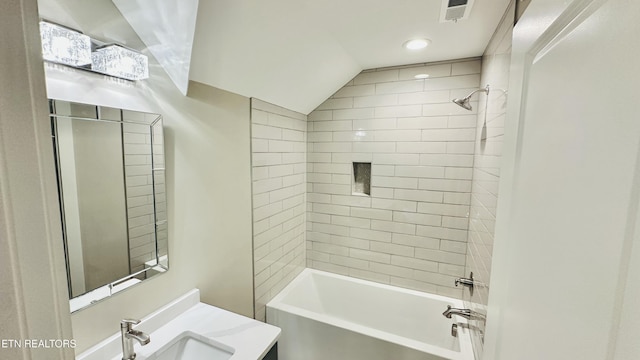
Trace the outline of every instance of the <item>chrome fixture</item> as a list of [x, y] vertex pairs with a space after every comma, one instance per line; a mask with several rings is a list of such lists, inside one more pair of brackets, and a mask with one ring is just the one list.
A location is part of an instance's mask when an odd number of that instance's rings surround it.
[[453, 337], [457, 337], [458, 331], [458, 325], [454, 323], [453, 325], [452, 323], [451, 332], [451, 336]]
[[460, 284], [469, 288], [470, 293], [471, 297], [473, 294], [475, 283], [473, 275], [473, 272], [471, 272], [469, 278], [457, 278], [455, 281], [455, 285], [456, 287]]
[[471, 111], [472, 110], [472, 106], [470, 104], [470, 99], [474, 94], [478, 92], [483, 91], [488, 95], [490, 91], [490, 86], [486, 84], [486, 88], [480, 89], [475, 90], [465, 97], [460, 99], [461, 98], [452, 99], [454, 100], [451, 101], [467, 110]]
[[122, 360], [132, 360], [136, 358], [136, 354], [134, 350], [134, 345], [133, 340], [138, 341], [142, 346], [147, 345], [150, 341], [150, 337], [145, 333], [141, 331], [132, 329], [132, 326], [140, 323], [140, 320], [130, 319], [125, 319], [121, 321], [121, 336], [123, 353]]
[[484, 321], [487, 317], [485, 315], [474, 311], [470, 309], [464, 309], [452, 308], [449, 304], [443, 314], [444, 317], [451, 319], [453, 315], [457, 315], [465, 318], [469, 320], [480, 320]]
[[148, 57], [141, 53], [118, 44], [108, 44], [92, 38], [76, 30], [41, 19], [40, 25], [43, 59], [48, 62], [59, 64], [131, 81], [147, 79], [149, 75]]

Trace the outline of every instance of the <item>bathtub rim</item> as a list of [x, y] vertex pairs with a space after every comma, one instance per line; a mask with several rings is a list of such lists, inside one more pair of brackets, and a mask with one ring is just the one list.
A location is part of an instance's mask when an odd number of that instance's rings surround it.
[[458, 325], [458, 339], [461, 351], [454, 351], [380, 330], [368, 327], [328, 315], [319, 313], [284, 303], [282, 300], [299, 284], [315, 274], [375, 287], [392, 291], [397, 291], [411, 295], [438, 300], [456, 307], [463, 307], [463, 300], [448, 297], [399, 287], [351, 277], [310, 268], [306, 268], [270, 301], [266, 305], [268, 315], [269, 309], [282, 311], [323, 323], [331, 325], [384, 341], [393, 343], [419, 351], [424, 352], [452, 360], [465, 360], [476, 359], [471, 343], [470, 331], [467, 327], [468, 322], [462, 318], [455, 319]]

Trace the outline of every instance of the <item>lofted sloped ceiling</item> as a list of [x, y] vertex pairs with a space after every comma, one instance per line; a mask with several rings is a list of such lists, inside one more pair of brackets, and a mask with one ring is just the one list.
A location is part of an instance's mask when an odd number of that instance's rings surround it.
[[[258, 98], [306, 114], [310, 112], [363, 69], [481, 56], [510, 0], [475, 0], [469, 19], [441, 24], [439, 20], [443, 0], [201, 0], [199, 6], [190, 76], [194, 80], [243, 95]], [[403, 42], [413, 38], [428, 38], [433, 42], [426, 50], [410, 51], [402, 47]]]
[[198, 0], [111, 0], [157, 60], [163, 67], [174, 83], [183, 94], [187, 95], [194, 33], [197, 14]]
[[[446, 0], [199, 0], [190, 63], [186, 64], [183, 58], [172, 61], [183, 64], [182, 69], [189, 68], [189, 79], [249, 97], [255, 97], [306, 114], [310, 112], [364, 69], [481, 56], [510, 0], [468, 0], [473, 4], [469, 18], [456, 22], [440, 23], [440, 14]], [[403, 42], [414, 38], [426, 38], [433, 41], [428, 48], [420, 51], [410, 51], [402, 47]], [[180, 0], [136, 0], [149, 6], [171, 9], [182, 5]], [[167, 18], [157, 21], [131, 25], [138, 31], [146, 26], [153, 28], [167, 27]], [[124, 0], [113, 0], [129, 21], [134, 18], [122, 4]], [[190, 26], [174, 26], [168, 31], [191, 31]], [[189, 24], [194, 20], [190, 19], [181, 23]], [[188, 14], [173, 12], [176, 16]]]

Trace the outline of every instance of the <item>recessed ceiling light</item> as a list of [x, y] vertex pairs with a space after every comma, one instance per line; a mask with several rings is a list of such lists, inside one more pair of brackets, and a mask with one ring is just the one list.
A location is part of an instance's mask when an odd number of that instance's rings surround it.
[[429, 78], [430, 75], [425, 73], [421, 74], [418, 74], [413, 77], [416, 79], [424, 79]]
[[406, 48], [410, 50], [417, 50], [425, 48], [429, 45], [431, 41], [427, 39], [415, 39], [407, 41], [402, 45]]

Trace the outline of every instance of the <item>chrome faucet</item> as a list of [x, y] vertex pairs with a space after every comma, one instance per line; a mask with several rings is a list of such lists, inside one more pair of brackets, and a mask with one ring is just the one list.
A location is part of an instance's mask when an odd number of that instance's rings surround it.
[[142, 346], [147, 345], [150, 341], [149, 335], [141, 331], [132, 329], [132, 326], [140, 323], [140, 320], [130, 319], [125, 319], [121, 321], [121, 331], [122, 345], [123, 353], [122, 360], [132, 360], [136, 358], [136, 354], [134, 350], [134, 345], [133, 340], [138, 341]]
[[486, 321], [486, 315], [477, 312], [470, 309], [464, 309], [452, 308], [449, 304], [446, 309], [443, 313], [443, 317], [444, 316], [448, 318], [452, 318], [452, 315], [457, 315], [465, 318], [469, 320], [479, 320]]

